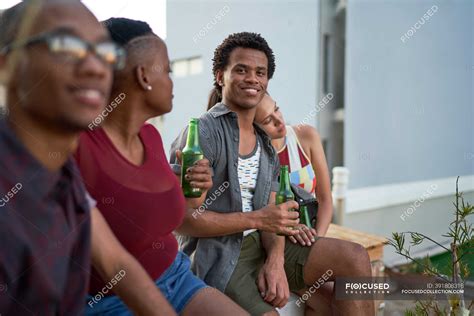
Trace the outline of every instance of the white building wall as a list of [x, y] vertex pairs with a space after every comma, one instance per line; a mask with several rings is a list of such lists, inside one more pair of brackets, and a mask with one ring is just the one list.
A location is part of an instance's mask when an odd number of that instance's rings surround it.
[[[470, 0], [436, 1], [424, 1], [403, 0], [391, 1], [369, 0], [348, 0], [346, 28], [345, 128], [344, 141], [345, 165], [351, 172], [350, 188], [357, 188], [474, 174], [474, 132], [472, 127], [474, 118], [473, 88], [474, 58], [473, 44], [474, 16], [474, 2]], [[400, 39], [431, 9], [435, 13], [410, 37]]]
[[[198, 116], [205, 111], [208, 94], [212, 86], [212, 59], [215, 48], [231, 33], [246, 31], [261, 33], [275, 53], [276, 59], [276, 72], [269, 85], [269, 91], [281, 108], [288, 122], [296, 124], [303, 120], [317, 103], [318, 79], [318, 63], [319, 1], [312, 0], [282, 1], [254, 0], [236, 1], [195, 1], [171, 0], [167, 3], [167, 43], [171, 60], [196, 56], [203, 56], [204, 70], [202, 74], [181, 78], [174, 78], [174, 110], [164, 118], [162, 132], [166, 150], [182, 128], [188, 123], [189, 118]], [[216, 17], [220, 13], [220, 19]]]
[[[417, 231], [424, 234], [444, 245], [449, 245], [450, 239], [441, 235], [448, 233], [448, 226], [454, 219], [455, 209], [453, 205], [455, 201], [456, 177], [451, 177], [414, 182], [371, 187], [349, 190], [347, 194], [346, 207], [346, 212], [343, 217], [343, 225], [369, 233], [391, 238], [393, 232]], [[459, 178], [459, 192], [463, 192], [464, 200], [472, 204], [474, 197], [474, 176], [465, 176]], [[443, 249], [427, 241], [421, 245], [412, 248], [412, 253], [422, 257], [428, 254], [432, 255], [440, 253]], [[394, 248], [385, 245], [384, 260], [388, 266], [406, 262], [403, 257], [395, 253]], [[407, 235], [407, 247], [410, 239]]]
[[[474, 196], [474, 178], [465, 175], [474, 175], [473, 94], [473, 2], [466, 0], [440, 1], [384, 0], [348, 0], [346, 11], [346, 30], [344, 160], [351, 173], [344, 225], [390, 238], [392, 232], [412, 229], [425, 233], [440, 241], [451, 218], [456, 175], [462, 175], [460, 189], [466, 192], [466, 198], [471, 201]], [[205, 109], [208, 93], [212, 85], [212, 58], [214, 50], [228, 34], [241, 31], [253, 31], [261, 33], [275, 51], [277, 67], [274, 79], [270, 83], [269, 91], [281, 107], [288, 122], [296, 124], [305, 118], [319, 100], [319, 36], [318, 31], [319, 1], [204, 1], [198, 2], [171, 0], [168, 4], [168, 33], [167, 42], [171, 60], [196, 56], [203, 56], [204, 70], [202, 74], [174, 79], [174, 111], [165, 117], [162, 129], [166, 149], [191, 117], [199, 116]], [[443, 188], [422, 203], [410, 217], [403, 220], [399, 216], [413, 204], [432, 183]], [[410, 39], [400, 39], [434, 4], [438, 9]], [[386, 263], [391, 264], [399, 258], [386, 246]], [[224, 10], [226, 14], [217, 21], [216, 15]], [[213, 26], [209, 30], [204, 30], [209, 23]]]

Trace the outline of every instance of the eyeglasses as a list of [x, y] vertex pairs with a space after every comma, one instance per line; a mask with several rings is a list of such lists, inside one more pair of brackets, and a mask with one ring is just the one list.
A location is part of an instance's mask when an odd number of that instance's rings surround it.
[[4, 47], [0, 52], [0, 53], [5, 55], [16, 49], [42, 43], [46, 43], [50, 52], [58, 57], [62, 57], [64, 61], [78, 62], [85, 59], [88, 53], [91, 52], [95, 54], [103, 63], [116, 69], [121, 69], [125, 66], [126, 56], [125, 50], [115, 43], [111, 41], [106, 41], [95, 44], [89, 43], [74, 35], [69, 34], [53, 33], [44, 33], [30, 38], [26, 40], [10, 44]]

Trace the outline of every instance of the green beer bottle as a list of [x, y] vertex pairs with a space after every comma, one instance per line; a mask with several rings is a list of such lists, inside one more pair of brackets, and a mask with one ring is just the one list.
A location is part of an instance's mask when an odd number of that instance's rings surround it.
[[[276, 195], [276, 205], [284, 203], [288, 201], [295, 200], [295, 198], [290, 186], [289, 173], [288, 166], [283, 164], [280, 168], [280, 186], [279, 190]], [[278, 234], [279, 236], [283, 236], [283, 234]], [[290, 209], [290, 211], [294, 211], [294, 209]]]
[[181, 180], [181, 186], [185, 197], [192, 198], [197, 198], [201, 196], [202, 190], [198, 188], [194, 188], [190, 185], [189, 181], [185, 179], [186, 171], [188, 168], [193, 166], [195, 162], [203, 159], [203, 153], [200, 147], [199, 142], [199, 120], [193, 117], [190, 121], [188, 129], [187, 142], [185, 146], [182, 151], [182, 157]]
[[312, 227], [308, 212], [307, 207], [306, 205], [300, 205], [299, 211], [300, 223], [305, 225], [309, 228], [313, 228]]

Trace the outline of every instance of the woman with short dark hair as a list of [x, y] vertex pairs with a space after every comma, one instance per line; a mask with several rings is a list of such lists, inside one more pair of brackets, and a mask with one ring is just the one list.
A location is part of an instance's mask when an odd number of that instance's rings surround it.
[[[166, 45], [150, 28], [146, 22], [114, 18], [104, 22], [112, 38], [126, 49], [128, 58], [124, 68], [116, 72], [110, 104], [91, 125], [92, 129], [81, 136], [76, 158], [87, 188], [117, 237], [128, 251], [139, 261], [177, 312], [183, 315], [239, 315], [245, 312], [223, 294], [210, 288], [190, 271], [190, 259], [178, 249], [178, 244], [172, 232], [182, 223], [186, 206], [186, 202], [177, 179], [170, 167], [165, 154], [160, 134], [152, 125], [145, 123], [149, 119], [170, 112], [172, 108], [172, 92], [173, 84], [169, 74], [171, 72]], [[131, 315], [117, 296], [104, 296], [88, 309], [87, 314]], [[206, 191], [212, 183], [208, 161], [203, 159], [187, 173], [191, 184]], [[94, 297], [109, 290], [109, 284], [105, 285], [94, 272], [91, 277], [89, 294]]]

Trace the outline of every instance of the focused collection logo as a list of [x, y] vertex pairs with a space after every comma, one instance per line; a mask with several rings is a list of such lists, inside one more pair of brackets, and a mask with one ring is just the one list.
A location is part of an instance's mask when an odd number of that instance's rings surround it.
[[380, 283], [364, 282], [360, 282], [358, 283], [346, 283], [345, 286], [345, 293], [348, 294], [388, 294], [390, 293], [389, 289], [391, 284], [387, 283]]

